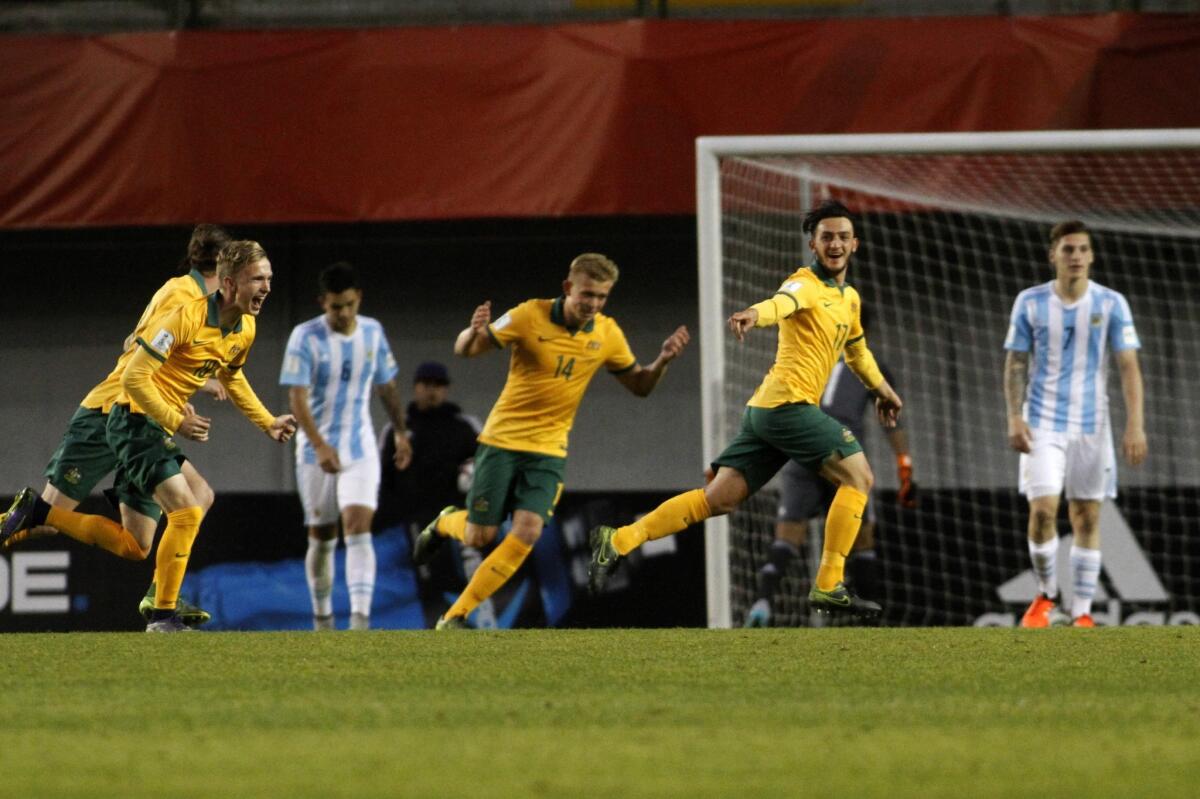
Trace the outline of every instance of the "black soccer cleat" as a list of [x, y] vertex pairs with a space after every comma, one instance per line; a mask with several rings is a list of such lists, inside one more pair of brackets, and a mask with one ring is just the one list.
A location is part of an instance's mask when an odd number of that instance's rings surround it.
[[848, 589], [844, 583], [839, 581], [832, 589], [825, 591], [813, 586], [808, 597], [811, 609], [821, 613], [837, 613], [868, 617], [873, 617], [879, 615], [883, 609], [878, 603], [857, 596]]
[[21, 538], [14, 540], [14, 536], [35, 526], [33, 517], [39, 497], [32, 488], [26, 487], [18, 493], [9, 509], [3, 516], [3, 522], [0, 526], [0, 547], [6, 548]]
[[436, 529], [437, 522], [443, 517], [462, 509], [449, 505], [442, 509], [438, 514], [422, 531], [415, 539], [411, 558], [413, 565], [418, 566], [428, 563], [434, 556], [445, 540], [445, 536], [438, 533]]
[[592, 529], [589, 534], [589, 541], [591, 549], [591, 557], [588, 569], [588, 582], [589, 592], [594, 595], [600, 593], [611, 574], [620, 562], [621, 556], [616, 550], [612, 543], [612, 539], [616, 532], [615, 528], [609, 526], [601, 525]]

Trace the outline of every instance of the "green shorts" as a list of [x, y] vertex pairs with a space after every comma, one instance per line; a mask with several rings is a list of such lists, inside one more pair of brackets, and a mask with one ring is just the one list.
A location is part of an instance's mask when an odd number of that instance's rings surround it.
[[76, 410], [70, 421], [59, 446], [48, 463], [44, 474], [50, 484], [71, 499], [80, 502], [89, 496], [97, 484], [117, 467], [117, 456], [108, 443], [106, 437], [107, 415], [100, 410], [81, 407]]
[[118, 462], [114, 485], [121, 502], [154, 519], [159, 518], [161, 511], [153, 498], [155, 489], [164, 481], [181, 473], [181, 466], [186, 459], [174, 441], [157, 422], [145, 415], [131, 412], [124, 405], [114, 405], [109, 414], [106, 431], [107, 442], [116, 454]]
[[499, 525], [510, 511], [525, 510], [535, 513], [547, 524], [562, 493], [566, 458], [503, 449], [479, 443], [474, 459], [474, 479], [467, 498], [468, 522], [487, 526]]
[[738, 434], [712, 464], [714, 471], [723, 466], [736, 469], [743, 475], [752, 493], [756, 492], [771, 479], [790, 458], [816, 474], [830, 456], [837, 454], [844, 458], [862, 451], [862, 447], [850, 430], [814, 405], [805, 403], [794, 403], [772, 408], [746, 407]]

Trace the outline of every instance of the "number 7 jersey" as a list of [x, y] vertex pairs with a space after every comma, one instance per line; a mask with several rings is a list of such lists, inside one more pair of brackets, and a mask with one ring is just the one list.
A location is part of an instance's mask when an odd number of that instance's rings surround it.
[[553, 300], [529, 300], [511, 309], [488, 326], [488, 335], [499, 348], [513, 344], [506, 383], [489, 416], [479, 439], [481, 443], [509, 450], [565, 457], [570, 429], [586, 388], [601, 366], [616, 375], [636, 366], [636, 360], [620, 327], [611, 317], [599, 314], [581, 328], [567, 328], [563, 309], [564, 297]]
[[1005, 346], [1008, 351], [1031, 353], [1029, 380], [1024, 411], [1027, 423], [1033, 428], [1051, 431], [1090, 434], [1103, 429], [1108, 423], [1107, 371], [1107, 349], [1114, 352], [1141, 348], [1128, 303], [1120, 293], [1090, 281], [1082, 297], [1072, 303], [1064, 303], [1055, 291], [1052, 281], [1022, 291], [1015, 300]]

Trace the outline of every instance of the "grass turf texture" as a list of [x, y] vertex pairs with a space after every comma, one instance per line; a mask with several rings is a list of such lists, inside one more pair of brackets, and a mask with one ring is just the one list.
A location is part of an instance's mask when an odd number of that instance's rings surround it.
[[1200, 782], [1200, 628], [1150, 628], [1035, 630], [911, 629], [421, 632], [140, 635], [136, 634], [5, 635], [0, 640], [0, 797], [83, 797], [641, 796], [1000, 797], [1194, 797]]

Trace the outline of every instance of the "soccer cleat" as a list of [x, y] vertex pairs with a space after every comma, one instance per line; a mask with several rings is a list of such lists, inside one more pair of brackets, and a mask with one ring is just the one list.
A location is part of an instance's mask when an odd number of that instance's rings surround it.
[[[194, 605], [182, 598], [178, 598], [176, 604], [176, 614], [188, 627], [198, 627], [210, 621], [211, 614], [198, 606]], [[152, 582], [140, 603], [138, 609], [143, 618], [150, 621], [154, 607], [156, 588], [156, 584]]]
[[843, 582], [839, 581], [833, 588], [827, 591], [820, 589], [814, 585], [808, 596], [810, 607], [819, 613], [837, 612], [866, 616], [878, 615], [882, 609], [878, 603], [857, 596], [848, 589]]
[[177, 614], [157, 621], [152, 621], [147, 624], [146, 632], [151, 633], [166, 633], [185, 632], [192, 631], [190, 627], [184, 623], [182, 619]]
[[445, 630], [468, 629], [468, 625], [464, 617], [460, 616], [449, 617], [443, 616], [436, 621], [435, 630]]
[[771, 610], [769, 601], [765, 598], [759, 598], [751, 607], [747, 613], [743, 626], [746, 628], [764, 628], [770, 625]]
[[1027, 609], [1020, 622], [1020, 627], [1027, 628], [1046, 628], [1051, 626], [1051, 612], [1057, 609], [1055, 601], [1040, 592]]
[[313, 629], [316, 631], [331, 631], [336, 629], [333, 613], [325, 616], [313, 615]]
[[370, 617], [364, 614], [358, 613], [352, 613], [350, 619], [349, 629], [361, 631], [370, 629]]
[[591, 557], [588, 569], [588, 584], [590, 593], [597, 594], [601, 592], [608, 578], [620, 562], [621, 557], [611, 542], [617, 530], [611, 526], [600, 525], [592, 529], [589, 534], [589, 542], [591, 549]]
[[18, 493], [9, 509], [3, 516], [3, 522], [0, 526], [0, 546], [7, 548], [11, 543], [15, 543], [21, 539], [14, 540], [14, 536], [32, 527], [32, 515], [37, 503], [38, 497], [32, 488], [26, 487]]
[[1071, 623], [1071, 627], [1084, 628], [1095, 628], [1096, 626], [1095, 622], [1090, 614], [1084, 614], [1073, 619]]
[[437, 522], [444, 516], [462, 510], [456, 506], [448, 505], [426, 526], [416, 538], [413, 545], [412, 558], [413, 565], [419, 566], [428, 563], [433, 557], [446, 538], [439, 534], [436, 529]]

